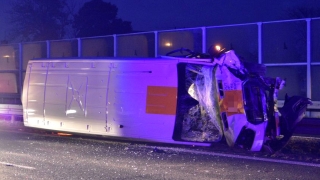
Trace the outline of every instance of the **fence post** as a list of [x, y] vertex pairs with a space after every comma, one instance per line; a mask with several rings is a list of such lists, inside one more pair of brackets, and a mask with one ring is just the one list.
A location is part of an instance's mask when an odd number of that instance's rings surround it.
[[22, 94], [23, 84], [22, 79], [23, 81], [23, 75], [22, 77], [23, 71], [23, 52], [22, 43], [19, 43], [19, 70], [18, 75], [19, 87], [18, 85], [19, 89], [18, 91], [21, 95]]
[[116, 34], [113, 35], [114, 41], [114, 57], [117, 57], [117, 38]]
[[155, 38], [154, 36], [155, 40], [155, 57], [158, 57], [158, 31], [154, 31]]
[[47, 58], [50, 58], [51, 54], [50, 56], [50, 41], [48, 40], [46, 41], [47, 49]]
[[262, 22], [259, 22], [257, 23], [258, 27], [258, 63], [261, 64], [262, 64]]
[[78, 57], [82, 57], [82, 43], [81, 38], [77, 38], [78, 46]]
[[202, 29], [202, 53], [206, 53], [207, 52], [206, 41], [206, 27], [205, 27], [200, 28]]
[[307, 46], [306, 44], [307, 48], [307, 97], [310, 98], [311, 98], [311, 19], [309, 18], [306, 19], [307, 25]]

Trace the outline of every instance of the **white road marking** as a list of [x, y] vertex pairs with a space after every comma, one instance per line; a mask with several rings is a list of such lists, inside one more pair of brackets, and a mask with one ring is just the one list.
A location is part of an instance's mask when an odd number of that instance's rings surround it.
[[305, 139], [315, 139], [320, 140], [320, 137], [315, 137], [309, 136], [311, 137], [305, 136], [292, 136], [292, 138], [296, 138]]
[[311, 163], [295, 161], [283, 160], [272, 159], [255, 157], [246, 156], [238, 155], [227, 154], [211, 152], [199, 151], [183, 149], [173, 148], [160, 147], [159, 149], [164, 150], [169, 150], [181, 152], [191, 153], [205, 155], [218, 156], [231, 158], [242, 159], [252, 160], [268, 162], [281, 163], [285, 164], [298, 165], [315, 167], [319, 167], [320, 169], [320, 164]]
[[20, 168], [33, 170], [37, 168], [26, 166], [20, 165], [8, 163], [9, 162], [0, 162], [0, 164], [7, 166], [17, 167]]

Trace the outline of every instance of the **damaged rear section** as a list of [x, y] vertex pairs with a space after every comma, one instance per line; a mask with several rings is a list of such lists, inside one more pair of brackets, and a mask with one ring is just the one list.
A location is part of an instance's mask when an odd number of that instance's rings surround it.
[[311, 103], [310, 99], [296, 96], [287, 99], [283, 108], [277, 108], [278, 91], [282, 89], [286, 82], [278, 77], [273, 78], [265, 77], [266, 71], [266, 66], [259, 64], [251, 64], [240, 61], [237, 55], [232, 51], [224, 52], [219, 58], [213, 58], [212, 63], [198, 63], [182, 62], [178, 64], [178, 96], [175, 128], [173, 139], [181, 141], [210, 142], [216, 142], [225, 138], [228, 145], [232, 147], [236, 145], [254, 151], [258, 151], [265, 147], [273, 152], [280, 149], [287, 143], [291, 136], [297, 123], [302, 119], [308, 104]]

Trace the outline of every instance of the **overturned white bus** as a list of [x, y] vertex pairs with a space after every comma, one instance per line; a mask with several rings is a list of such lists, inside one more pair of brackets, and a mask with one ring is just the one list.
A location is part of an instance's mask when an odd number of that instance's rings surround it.
[[146, 141], [184, 144], [207, 145], [220, 141], [225, 138], [229, 146], [240, 145], [254, 151], [260, 151], [264, 145], [273, 150], [277, 150], [285, 145], [291, 136], [296, 123], [301, 120], [307, 106], [311, 101], [307, 98], [295, 96], [287, 99], [283, 108], [277, 109], [277, 93], [285, 82], [279, 78], [264, 78], [265, 67], [257, 64], [251, 65], [241, 62], [233, 51], [228, 51], [215, 58], [202, 59], [195, 56], [191, 58], [173, 57], [145, 58], [130, 59], [126, 58], [86, 59], [42, 59], [29, 61], [25, 78], [22, 98], [25, 126], [60, 131], [100, 135], [124, 138], [131, 138]]

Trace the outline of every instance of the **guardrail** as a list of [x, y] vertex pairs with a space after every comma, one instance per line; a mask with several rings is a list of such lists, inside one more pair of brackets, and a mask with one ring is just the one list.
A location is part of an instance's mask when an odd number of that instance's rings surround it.
[[23, 110], [22, 105], [3, 104], [0, 104], [0, 118], [6, 120], [10, 120], [11, 122], [16, 121], [22, 121], [23, 117]]
[[[21, 117], [23, 116], [23, 112], [22, 105], [6, 104], [0, 104], [0, 116], [10, 117], [10, 121], [11, 119], [13, 121], [17, 119], [16, 117], [20, 118]], [[316, 113], [316, 117], [319, 118], [320, 118], [320, 102], [318, 101], [313, 101], [312, 103], [314, 104], [308, 106], [306, 114], [306, 118], [310, 118], [308, 117], [312, 115], [310, 114], [312, 113]], [[284, 103], [284, 101], [278, 101], [278, 107], [282, 107]], [[311, 116], [314, 117], [315, 117], [315, 114]]]
[[[4, 117], [7, 121], [8, 120], [8, 116], [11, 121], [17, 120], [21, 120], [19, 119], [23, 118], [23, 110], [22, 105], [6, 104], [0, 104], [0, 117]], [[320, 118], [320, 101], [314, 101], [311, 103], [313, 103], [312, 105], [308, 105], [308, 107], [306, 113], [306, 118], [309, 119], [316, 119], [313, 117]], [[278, 107], [282, 107], [284, 103], [284, 101], [278, 101]], [[315, 120], [318, 121], [318, 119]], [[312, 117], [314, 118], [309, 118]]]
[[[309, 105], [307, 111], [307, 115], [297, 126], [296, 131], [295, 129], [295, 134], [299, 136], [303, 136], [320, 137], [320, 130], [319, 132], [320, 127], [320, 123], [319, 119], [308, 117], [308, 113], [312, 113], [314, 112], [318, 113], [318, 118], [320, 117], [320, 102], [313, 102], [313, 105]], [[12, 123], [15, 121], [23, 121], [23, 110], [22, 105], [2, 104], [0, 104], [0, 120], [7, 120], [11, 122]], [[278, 102], [279, 108], [283, 106], [284, 101], [280, 101]]]

